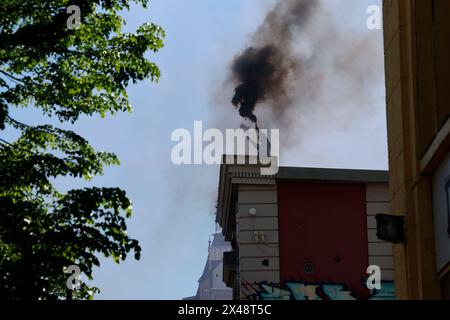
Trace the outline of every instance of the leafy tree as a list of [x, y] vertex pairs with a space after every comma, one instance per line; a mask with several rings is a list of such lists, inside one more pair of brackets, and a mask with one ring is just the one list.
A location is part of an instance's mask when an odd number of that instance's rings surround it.
[[[92, 280], [92, 268], [99, 265], [98, 255], [102, 254], [120, 263], [131, 251], [138, 260], [141, 249], [137, 241], [126, 234], [126, 220], [132, 213], [131, 203], [124, 191], [116, 188], [89, 188], [59, 192], [53, 183], [57, 177], [91, 178], [102, 173], [104, 166], [120, 164], [118, 158], [112, 153], [98, 152], [83, 138], [74, 132], [51, 125], [29, 125], [13, 116], [15, 108], [38, 108], [46, 117], [73, 124], [82, 115], [104, 115], [124, 111], [131, 111], [126, 89], [129, 84], [148, 79], [156, 82], [160, 76], [159, 68], [145, 57], [148, 51], [156, 52], [163, 46], [164, 30], [151, 22], [140, 26], [135, 33], [123, 33], [124, 21], [119, 12], [130, 7], [130, 0], [3, 0], [0, 3], [0, 133], [0, 299], [60, 299], [66, 296], [66, 282], [69, 275], [63, 272], [64, 268], [76, 264], [88, 278]], [[73, 12], [66, 12], [70, 4], [80, 7], [81, 24], [74, 28], [66, 23], [73, 17]], [[74, 298], [90, 298], [96, 290], [83, 283]], [[3, 133], [7, 129], [19, 133], [19, 139], [9, 142]], [[146, 8], [148, 0], [133, 0]]]

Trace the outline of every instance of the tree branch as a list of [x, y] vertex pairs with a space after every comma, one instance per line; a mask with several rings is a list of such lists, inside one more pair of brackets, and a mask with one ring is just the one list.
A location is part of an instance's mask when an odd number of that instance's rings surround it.
[[23, 80], [16, 77], [5, 71], [1, 69], [0, 68], [0, 73], [4, 74], [5, 75], [12, 80], [13, 80], [17, 83], [18, 82], [24, 83]]

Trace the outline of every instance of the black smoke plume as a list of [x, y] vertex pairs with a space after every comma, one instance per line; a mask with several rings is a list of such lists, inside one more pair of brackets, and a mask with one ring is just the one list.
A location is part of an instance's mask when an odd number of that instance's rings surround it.
[[264, 21], [252, 38], [250, 46], [234, 59], [231, 68], [231, 80], [237, 84], [231, 103], [238, 109], [241, 116], [257, 124], [257, 118], [254, 112], [257, 104], [266, 101], [270, 101], [270, 105], [274, 108], [287, 108], [291, 102], [288, 89], [290, 79], [294, 78], [302, 62], [295, 55], [292, 48], [295, 33], [307, 22], [317, 5], [318, 0], [279, 0], [273, 10], [269, 12]]

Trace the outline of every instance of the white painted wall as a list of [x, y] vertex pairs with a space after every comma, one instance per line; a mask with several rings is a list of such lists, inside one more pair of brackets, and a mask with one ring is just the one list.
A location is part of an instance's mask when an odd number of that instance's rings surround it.
[[[237, 230], [239, 246], [239, 266], [240, 298], [245, 299], [250, 295], [255, 293], [254, 288], [257, 288], [258, 284], [266, 281], [278, 285], [280, 281], [279, 266], [278, 216], [277, 197], [277, 192], [276, 185], [239, 185], [238, 201]], [[255, 215], [250, 215], [250, 209], [257, 210]], [[268, 266], [263, 265], [264, 259], [268, 259]], [[265, 238], [258, 238], [255, 236], [255, 232]]]
[[394, 269], [393, 248], [392, 244], [378, 239], [376, 235], [376, 221], [375, 217], [377, 213], [387, 214], [391, 214], [390, 197], [389, 188], [387, 184], [383, 183], [368, 183], [366, 190], [367, 225], [368, 231], [368, 243], [369, 265], [378, 265], [381, 269], [382, 280], [387, 280], [394, 281]]

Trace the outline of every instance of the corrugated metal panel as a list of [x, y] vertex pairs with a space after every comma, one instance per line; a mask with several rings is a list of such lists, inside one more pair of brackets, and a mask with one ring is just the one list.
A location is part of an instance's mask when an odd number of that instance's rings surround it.
[[392, 244], [390, 243], [370, 243], [368, 244], [369, 252], [369, 257], [372, 256], [383, 256], [392, 255]]
[[[254, 231], [241, 231], [239, 235], [239, 240], [240, 244], [258, 244], [261, 243], [254, 238], [256, 238], [255, 233]], [[264, 241], [265, 243], [278, 244], [278, 231], [263, 231], [264, 235]]]
[[277, 258], [265, 257], [267, 258], [241, 258], [239, 262], [240, 271], [241, 270], [258, 270], [262, 271], [279, 270], [279, 259]]
[[241, 283], [244, 283], [259, 284], [263, 282], [274, 283], [279, 283], [280, 279], [278, 271], [242, 271], [240, 277], [241, 275]]
[[393, 256], [389, 255], [390, 256], [373, 256], [369, 257], [369, 264], [372, 265], [377, 265], [382, 269], [394, 269], [394, 261]]
[[368, 185], [367, 183], [366, 196], [366, 201], [369, 202], [389, 202], [390, 200], [390, 195], [388, 186], [384, 183], [369, 183]]
[[367, 215], [371, 216], [375, 216], [377, 214], [381, 213], [386, 214], [390, 214], [391, 212], [390, 202], [368, 202], [367, 205]]
[[267, 217], [265, 218], [240, 218], [239, 221], [239, 226], [240, 232], [245, 231], [255, 231], [274, 230], [278, 230], [278, 219], [275, 217]]
[[242, 191], [240, 192], [239, 193], [239, 203], [242, 204], [252, 204], [273, 203], [277, 203], [277, 192], [275, 191]]
[[243, 244], [245, 245], [240, 245], [239, 250], [240, 260], [241, 258], [262, 257], [278, 257], [279, 255], [279, 249], [277, 245], [247, 245]]
[[[277, 217], [278, 215], [278, 208], [277, 204], [244, 204], [246, 205], [240, 204], [239, 207], [238, 212], [239, 210], [239, 216], [242, 218], [246, 218], [267, 217]], [[256, 212], [255, 216], [251, 216], [249, 213], [250, 209], [254, 209], [257, 211]]]

